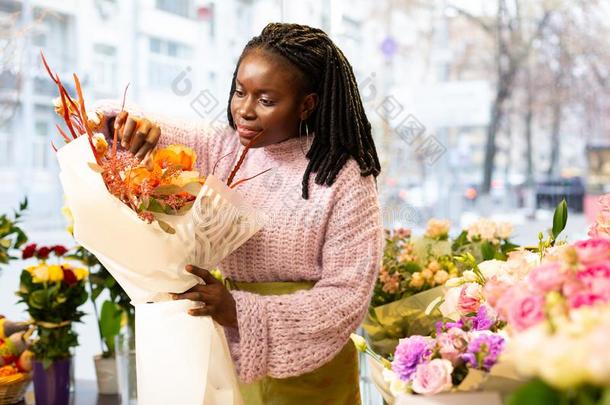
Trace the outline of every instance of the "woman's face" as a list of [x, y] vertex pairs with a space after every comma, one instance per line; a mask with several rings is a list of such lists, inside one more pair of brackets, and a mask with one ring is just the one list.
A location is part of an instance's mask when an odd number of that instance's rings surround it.
[[246, 145], [259, 133], [263, 132], [253, 147], [261, 147], [284, 141], [298, 135], [299, 123], [307, 118], [314, 109], [317, 102], [317, 95], [313, 93], [304, 94], [302, 74], [298, 70], [282, 57], [261, 49], [254, 49], [247, 53], [241, 60], [236, 77], [235, 90], [230, 103], [231, 112], [241, 144]]

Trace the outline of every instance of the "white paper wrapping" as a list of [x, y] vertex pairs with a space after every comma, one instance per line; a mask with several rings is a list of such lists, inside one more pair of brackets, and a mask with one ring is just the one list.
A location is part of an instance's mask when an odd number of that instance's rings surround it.
[[[208, 317], [194, 317], [187, 314], [187, 310], [195, 304], [185, 300], [163, 302], [152, 304], [141, 304], [136, 307], [136, 355], [138, 386], [138, 404], [147, 405], [189, 404], [224, 405], [236, 405], [243, 404], [237, 388], [236, 378], [232, 365], [226, 366], [230, 354], [222, 328]], [[174, 334], [170, 331], [181, 331]]]
[[213, 176], [209, 176], [196, 199], [192, 209], [184, 216], [163, 216], [163, 220], [177, 230], [175, 234], [165, 233], [157, 223], [148, 224], [138, 218], [137, 214], [108, 192], [100, 174], [91, 169], [88, 163], [96, 161], [85, 135], [60, 148], [57, 154], [61, 170], [60, 178], [74, 221], [74, 236], [76, 241], [96, 256], [128, 294], [136, 307], [136, 353], [138, 368], [138, 395], [144, 405], [178, 403], [186, 405], [241, 404], [235, 380], [233, 366], [222, 329], [207, 317], [191, 317], [185, 312], [191, 303], [169, 302], [167, 293], [181, 293], [201, 281], [185, 271], [185, 265], [190, 264], [207, 269], [212, 268], [256, 233], [264, 225], [266, 217], [248, 206], [238, 194]]

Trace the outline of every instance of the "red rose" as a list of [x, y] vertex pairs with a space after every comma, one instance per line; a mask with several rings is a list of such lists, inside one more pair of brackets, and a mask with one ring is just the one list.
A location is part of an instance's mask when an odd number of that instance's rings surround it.
[[51, 251], [52, 250], [48, 247], [43, 247], [39, 248], [36, 254], [37, 258], [43, 260], [47, 259], [48, 258]]
[[59, 257], [59, 256], [63, 256], [66, 252], [67, 254], [68, 249], [61, 245], [56, 245], [52, 248], [53, 250], [55, 255]]
[[74, 273], [71, 269], [63, 267], [62, 266], [63, 276], [63, 281], [66, 285], [71, 286], [77, 283], [78, 281]]
[[22, 254], [22, 259], [28, 259], [32, 257], [33, 257], [36, 251], [37, 245], [36, 243], [31, 243], [33, 244], [29, 244], [23, 249]]

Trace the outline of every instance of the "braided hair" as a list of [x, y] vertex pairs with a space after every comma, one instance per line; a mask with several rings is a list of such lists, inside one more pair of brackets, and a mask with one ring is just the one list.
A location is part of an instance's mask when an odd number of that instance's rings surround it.
[[380, 165], [371, 132], [371, 127], [364, 110], [352, 68], [343, 53], [322, 30], [303, 25], [278, 23], [270, 23], [263, 30], [260, 35], [253, 37], [246, 45], [237, 64], [232, 81], [227, 111], [230, 127], [236, 128], [231, 112], [230, 103], [236, 88], [236, 76], [241, 61], [250, 50], [261, 49], [282, 56], [300, 71], [305, 79], [307, 90], [318, 93], [319, 104], [306, 121], [314, 130], [313, 142], [306, 156], [309, 161], [302, 180], [302, 198], [308, 199], [309, 195], [308, 187], [310, 174], [315, 173], [315, 184], [332, 186], [340, 170], [351, 156], [358, 163], [362, 176], [374, 175], [376, 177], [380, 172]]

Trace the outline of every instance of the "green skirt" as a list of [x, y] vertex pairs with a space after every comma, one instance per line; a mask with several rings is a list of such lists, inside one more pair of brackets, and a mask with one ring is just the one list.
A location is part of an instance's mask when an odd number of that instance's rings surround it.
[[[239, 383], [245, 405], [338, 405], [354, 405], [361, 404], [359, 384], [358, 354], [352, 342], [348, 341], [342, 350], [329, 362], [317, 369], [303, 375], [286, 378], [275, 378], [267, 377], [250, 384]], [[277, 295], [290, 294], [300, 290], [305, 290], [313, 288], [314, 282], [284, 282], [244, 283], [228, 281], [231, 288], [263, 295]]]

